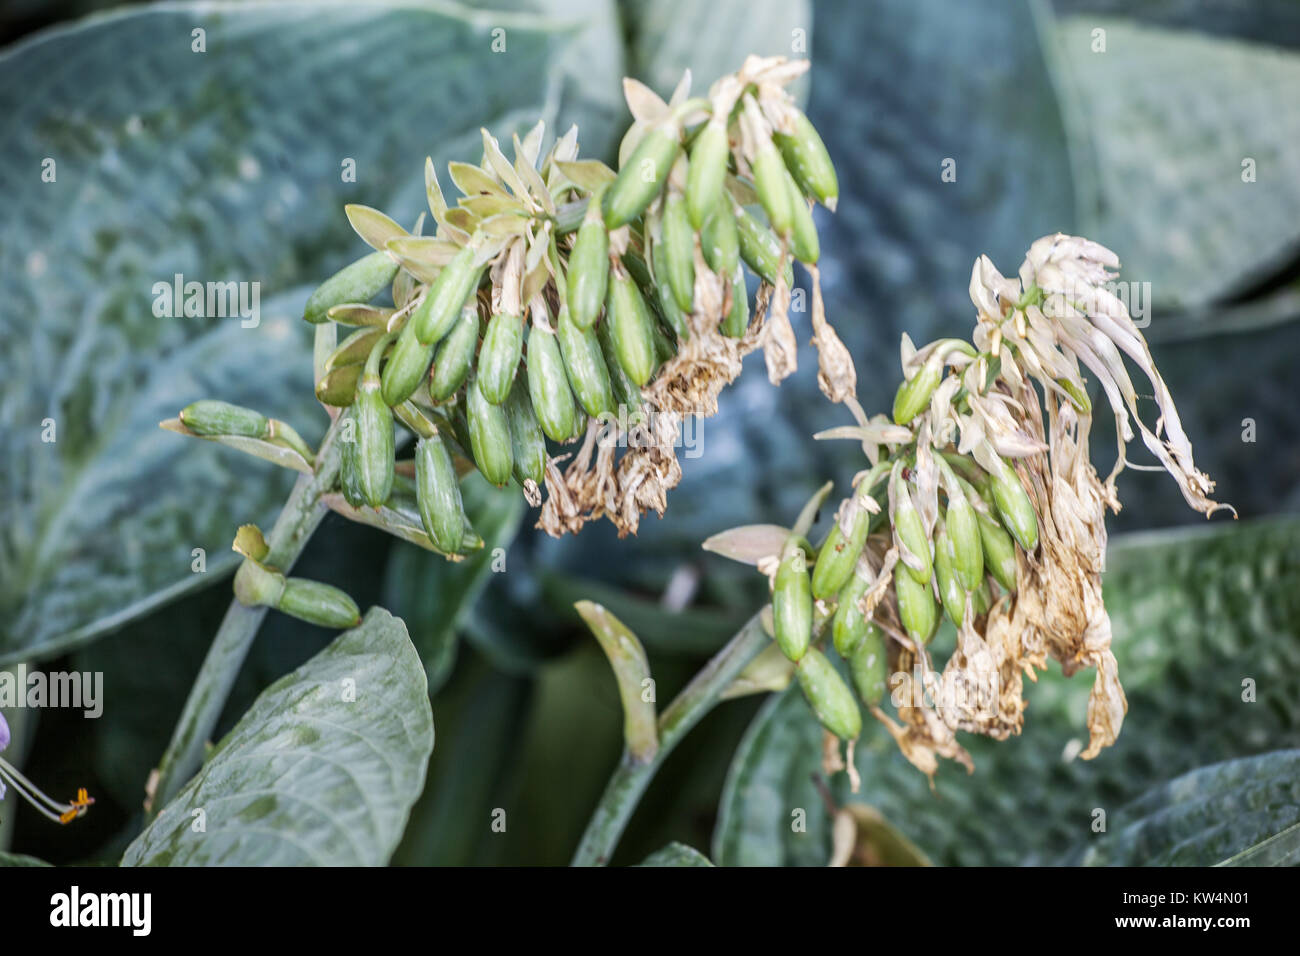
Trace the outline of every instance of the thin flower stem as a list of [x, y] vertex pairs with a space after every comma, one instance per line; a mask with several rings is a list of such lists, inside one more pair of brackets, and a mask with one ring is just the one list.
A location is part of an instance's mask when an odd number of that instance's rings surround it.
[[625, 752], [606, 789], [590, 821], [572, 861], [573, 866], [596, 866], [608, 863], [621, 836], [640, 799], [665, 759], [680, 741], [715, 706], [723, 692], [741, 672], [771, 642], [761, 623], [761, 616], [755, 614], [692, 680], [662, 714], [659, 723], [659, 748], [651, 759], [641, 762]]
[[[202, 763], [204, 744], [210, 737], [268, 608], [247, 606], [233, 599], [194, 682], [168, 747], [157, 769], [158, 775], [147, 805], [147, 818], [152, 818], [174, 797]], [[322, 497], [334, 484], [341, 464], [335, 427], [330, 428], [317, 455], [315, 473], [300, 476], [267, 538], [269, 550], [263, 563], [288, 573], [326, 512]]]

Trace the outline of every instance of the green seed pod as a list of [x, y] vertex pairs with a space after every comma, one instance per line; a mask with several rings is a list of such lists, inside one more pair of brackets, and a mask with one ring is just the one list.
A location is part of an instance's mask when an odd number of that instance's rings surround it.
[[875, 626], [869, 618], [863, 614], [858, 605], [859, 601], [871, 585], [872, 579], [864, 573], [854, 573], [841, 590], [837, 599], [837, 606], [832, 625], [834, 646], [841, 656], [848, 659], [867, 632]]
[[533, 407], [543, 430], [548, 437], [558, 442], [564, 442], [573, 435], [577, 413], [556, 334], [534, 326], [528, 336], [527, 369], [529, 392]]
[[413, 394], [425, 377], [433, 358], [434, 346], [422, 344], [418, 339], [414, 325], [409, 322], [399, 335], [382, 373], [382, 399], [391, 406], [400, 404]]
[[937, 620], [935, 602], [929, 583], [920, 583], [909, 573], [894, 573], [893, 580], [898, 606], [900, 620], [910, 637], [918, 643], [926, 643], [933, 634]]
[[776, 642], [786, 657], [797, 663], [808, 649], [811, 640], [812, 624], [812, 594], [805, 553], [792, 536], [786, 542], [775, 578], [772, 602]]
[[521, 377], [514, 384], [505, 405], [512, 442], [512, 461], [514, 475], [521, 485], [528, 479], [540, 486], [544, 482], [547, 453], [545, 438], [529, 397], [527, 385]]
[[617, 405], [627, 410], [627, 419], [632, 422], [643, 420], [643, 416], [639, 414], [642, 407], [642, 399], [639, 387], [635, 384], [623, 369], [619, 361], [613, 341], [610, 322], [602, 322], [596, 328], [597, 335], [609, 374], [613, 396]]
[[510, 479], [513, 465], [513, 445], [508, 418], [504, 409], [487, 401], [477, 383], [477, 379], [472, 379], [467, 389], [467, 420], [473, 457], [479, 470], [489, 482], [500, 487], [505, 485]]
[[785, 173], [785, 178], [790, 197], [792, 220], [791, 248], [796, 258], [809, 265], [817, 264], [820, 252], [819, 239], [811, 210], [789, 173]]
[[[685, 313], [693, 312], [694, 298], [694, 233], [689, 220], [684, 196], [670, 189], [665, 201], [662, 222], [662, 241], [667, 269], [666, 277], [678, 307]], [[656, 275], [661, 283], [666, 276]]]
[[888, 658], [882, 633], [873, 624], [854, 650], [850, 659], [850, 672], [855, 687], [861, 699], [869, 706], [878, 706], [883, 699], [887, 684], [888, 672]]
[[985, 567], [1001, 585], [1009, 591], [1014, 592], [1017, 586], [1017, 565], [1014, 541], [1005, 529], [992, 518], [977, 512], [983, 550]]
[[384, 252], [374, 252], [352, 263], [323, 282], [309, 297], [304, 309], [304, 319], [314, 324], [322, 323], [328, 319], [328, 309], [346, 303], [366, 303], [390, 286], [397, 272], [398, 264]]
[[610, 325], [610, 335], [619, 364], [638, 387], [646, 384], [655, 372], [655, 349], [652, 317], [633, 279], [620, 269], [615, 269], [611, 278], [606, 309], [606, 320]]
[[523, 320], [518, 316], [501, 313], [493, 316], [489, 322], [478, 357], [477, 374], [479, 388], [484, 397], [493, 404], [500, 405], [507, 399], [522, 355], [523, 337]]
[[894, 400], [893, 411], [894, 421], [900, 425], [905, 425], [928, 407], [932, 396], [942, 379], [943, 373], [943, 362], [936, 356], [926, 361], [913, 378], [900, 384]]
[[775, 133], [774, 138], [781, 150], [787, 167], [802, 190], [832, 210], [836, 207], [838, 196], [838, 183], [834, 167], [821, 137], [805, 114], [798, 112], [795, 117], [794, 130], [789, 134]]
[[731, 306], [722, 324], [722, 330], [725, 335], [734, 338], [740, 338], [744, 336], [748, 328], [750, 316], [748, 294], [743, 269], [738, 265], [734, 271], [732, 282], [732, 297]]
[[800, 686], [820, 722], [825, 728], [844, 740], [856, 740], [862, 731], [861, 714], [850, 690], [839, 673], [819, 650], [811, 647], [798, 662], [797, 671]]
[[269, 433], [269, 420], [259, 412], [222, 401], [212, 400], [199, 400], [185, 407], [178, 415], [182, 424], [196, 434], [206, 436], [236, 436], [250, 438], [265, 438]]
[[859, 496], [855, 493], [854, 499], [844, 505], [845, 523], [836, 520], [818, 553], [812, 577], [812, 592], [815, 599], [826, 599], [840, 590], [850, 578], [861, 554], [867, 537], [870, 515], [862, 505]]
[[963, 587], [970, 592], [976, 590], [984, 577], [983, 552], [978, 521], [973, 507], [964, 495], [950, 497], [945, 517], [945, 522], [954, 553], [954, 568]]
[[[348, 418], [340, 420], [343, 427], [339, 440], [340, 454], [340, 489], [349, 505], [355, 508], [364, 507], [367, 503], [361, 488], [360, 463], [356, 433], [356, 413], [350, 408], [343, 413]], [[351, 427], [347, 428], [347, 421], [351, 421]]]
[[595, 329], [583, 330], [570, 320], [566, 309], [562, 309], [556, 324], [558, 338], [564, 365], [570, 385], [582, 408], [594, 419], [604, 413], [614, 413], [616, 406], [612, 392], [609, 370], [602, 355]]
[[983, 615], [990, 609], [992, 602], [992, 593], [987, 578], [981, 580], [980, 585], [976, 590], [972, 592], [972, 602], [975, 615]]
[[948, 616], [956, 626], [960, 626], [964, 615], [966, 592], [956, 574], [955, 565], [956, 560], [951, 539], [945, 528], [936, 533], [934, 567], [941, 601]]
[[998, 458], [999, 467], [990, 475], [992, 496], [1003, 524], [1025, 551], [1031, 553], [1035, 550], [1038, 540], [1038, 528], [1035, 510], [1015, 470]]
[[362, 621], [358, 607], [351, 597], [341, 590], [323, 583], [305, 579], [289, 577], [285, 580], [283, 589], [276, 607], [282, 612], [298, 619], [329, 628], [346, 629], [357, 626]]
[[791, 191], [787, 184], [788, 175], [782, 157], [774, 144], [768, 142], [759, 148], [750, 163], [753, 172], [754, 184], [761, 204], [775, 233], [779, 236], [790, 236], [794, 225], [794, 212], [791, 202]]
[[446, 401], [464, 384], [472, 367], [478, 340], [480, 321], [476, 305], [462, 310], [461, 317], [453, 330], [438, 346], [429, 383], [429, 394], [432, 401], [438, 403]]
[[912, 504], [905, 483], [900, 480], [896, 486], [896, 501], [893, 518], [897, 535], [902, 544], [921, 561], [922, 567], [918, 570], [906, 565], [900, 558], [899, 566], [919, 583], [929, 582], [932, 570], [932, 560], [929, 537], [919, 513]]
[[456, 553], [460, 549], [466, 528], [461, 492], [453, 463], [444, 441], [440, 434], [418, 440], [415, 452], [417, 503], [424, 529], [437, 548], [445, 553]]
[[363, 328], [356, 331], [343, 340], [326, 359], [323, 366], [326, 372], [342, 367], [364, 363], [374, 345], [385, 333], [384, 328]]
[[701, 229], [722, 195], [724, 181], [727, 170], [730, 148], [724, 116], [713, 116], [698, 133], [692, 145], [687, 175], [686, 200], [690, 223], [695, 230]]
[[578, 231], [576, 240], [568, 259], [567, 286], [567, 299], [571, 318], [582, 329], [588, 329], [594, 324], [605, 301], [610, 267], [608, 234], [601, 216], [600, 194], [592, 194], [584, 220]]
[[672, 120], [648, 129], [604, 195], [603, 204], [605, 223], [608, 229], [617, 229], [641, 215], [659, 192], [681, 151], [680, 131]]
[[363, 376], [354, 402], [359, 485], [363, 498], [370, 506], [378, 508], [386, 502], [392, 490], [394, 471], [394, 422], [392, 410], [383, 397], [379, 377], [368, 370]]
[[671, 285], [666, 278], [670, 270], [665, 243], [661, 240], [653, 242], [651, 252], [655, 275], [654, 290], [655, 299], [659, 306], [660, 312], [679, 340], [690, 338], [689, 320], [679, 307]]
[[427, 290], [424, 298], [411, 315], [408, 324], [422, 345], [434, 345], [451, 330], [467, 300], [476, 288], [483, 268], [475, 264], [476, 251], [469, 246], [459, 251], [442, 270]]
[[[781, 273], [782, 257], [782, 246], [770, 229], [737, 205], [734, 209], [739, 241], [740, 256], [750, 269], [770, 284], [775, 285]], [[793, 270], [790, 263], [786, 261], [784, 275], [787, 286], [793, 286]]]
[[363, 367], [359, 364], [342, 366], [326, 373], [316, 385], [315, 394], [321, 403], [335, 407], [347, 407], [353, 403]]
[[700, 234], [702, 253], [706, 261], [713, 270], [721, 275], [732, 275], [740, 262], [740, 240], [734, 212], [730, 203], [724, 200], [716, 205], [712, 214], [708, 217]]

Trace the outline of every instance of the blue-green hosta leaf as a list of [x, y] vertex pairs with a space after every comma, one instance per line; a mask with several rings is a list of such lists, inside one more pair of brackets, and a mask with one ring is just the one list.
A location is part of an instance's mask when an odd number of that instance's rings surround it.
[[702, 4], [688, 0], [663, 0], [654, 3], [620, 2], [631, 35], [629, 72], [666, 98], [689, 67], [693, 73], [692, 94], [704, 96], [710, 83], [723, 74], [736, 70], [748, 54], [806, 56], [812, 51], [812, 4], [806, 0], [750, 0], [724, 0]]
[[1078, 161], [1079, 205], [1082, 233], [1114, 249], [1124, 266], [1122, 281], [1148, 283], [1156, 306], [1198, 306], [1239, 292], [1290, 262], [1300, 248], [1300, 221], [1296, 215], [1300, 160], [1292, 146], [1300, 135], [1300, 52], [1196, 33], [1141, 26], [1124, 20], [1082, 15], [1060, 21], [1048, 55], [1061, 67], [1062, 103]]
[[1226, 862], [1235, 865], [1293, 865], [1300, 860], [1300, 750], [1285, 750], [1206, 766], [1163, 783], [1107, 817], [1105, 831], [1085, 840], [1063, 862], [1072, 865], [1168, 866], [1173, 865], [1207, 866]]
[[[953, 764], [941, 765], [932, 794], [924, 776], [903, 759], [890, 738], [870, 720], [856, 750], [864, 801], [877, 808], [937, 863], [969, 865], [1052, 861], [1087, 839], [1097, 810], [1105, 810], [1114, 828], [1123, 808], [1147, 789], [1206, 764], [1300, 745], [1300, 572], [1300, 516], [1119, 538], [1110, 546], [1104, 596], [1112, 621], [1115, 653], [1130, 707], [1117, 743], [1090, 762], [1076, 759], [1086, 740], [1086, 712], [1091, 672], [1066, 680], [1055, 666], [1029, 687], [1023, 735], [1000, 742], [960, 734], [976, 763], [973, 776]], [[820, 772], [820, 730], [796, 688], [766, 703], [737, 753], [721, 806], [713, 856], [720, 865], [825, 863], [829, 853], [829, 824], [811, 775]], [[792, 812], [807, 810], [807, 834], [791, 831]], [[832, 785], [838, 799], [850, 798], [842, 774]]]
[[436, 694], [449, 675], [455, 661], [458, 638], [465, 616], [480, 596], [492, 572], [508, 567], [505, 553], [519, 529], [526, 506], [517, 488], [496, 489], [475, 472], [463, 479], [461, 486], [466, 512], [475, 531], [484, 539], [484, 545], [459, 562], [451, 562], [442, 557], [412, 546], [394, 546], [385, 575], [385, 604], [405, 620], [426, 667], [431, 694]]
[[[267, 688], [231, 732], [219, 743], [200, 772], [127, 849], [123, 865], [384, 865], [397, 845], [411, 808], [421, 791], [435, 736], [423, 667], [401, 620], [380, 608], [372, 608], [358, 627], [343, 634], [307, 663]], [[194, 832], [201, 818], [207, 832]]]
[[690, 846], [674, 842], [648, 856], [639, 866], [646, 867], [713, 867], [712, 863], [706, 856]]
[[4, 852], [0, 852], [0, 867], [47, 867], [51, 865], [35, 857], [19, 854]]
[[[0, 489], [5, 517], [0, 541], [0, 661], [46, 656], [103, 633], [185, 589], [215, 579], [239, 522], [269, 522], [291, 476], [226, 449], [160, 432], [156, 424], [198, 397], [224, 398], [290, 421], [310, 440], [319, 436], [324, 419], [311, 398], [309, 347], [297, 317], [310, 287], [365, 251], [341, 213], [344, 202], [365, 202], [409, 224], [424, 206], [423, 159], [478, 159], [483, 124], [506, 138], [560, 106], [555, 63], [574, 28], [537, 16], [407, 4], [207, 3], [133, 8], [32, 37], [0, 55], [0, 111], [8, 121], [0, 178], [15, 185], [6, 201], [6, 232], [0, 255]], [[186, 282], [242, 282], [250, 306], [255, 282], [262, 312], [258, 328], [242, 328], [239, 318], [155, 316], [155, 286], [180, 274]], [[207, 575], [191, 573], [192, 548], [207, 550]], [[492, 50], [494, 27], [506, 29], [507, 53]], [[56, 430], [54, 443], [41, 441], [47, 418]], [[565, 118], [583, 122], [582, 103], [575, 103]]]

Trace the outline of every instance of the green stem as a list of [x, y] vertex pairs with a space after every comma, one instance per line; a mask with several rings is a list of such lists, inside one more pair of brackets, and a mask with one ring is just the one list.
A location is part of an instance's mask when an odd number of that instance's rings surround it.
[[[268, 608], [247, 606], [233, 599], [196, 678], [162, 761], [146, 815], [151, 819], [173, 798], [201, 764], [205, 743], [210, 737]], [[327, 511], [321, 498], [335, 483], [341, 463], [333, 425], [327, 434], [316, 457], [316, 472], [300, 476], [266, 540], [270, 548], [263, 563], [288, 573]], [[236, 590], [243, 567], [236, 574]]]
[[639, 761], [626, 752], [611, 778], [583, 836], [572, 862], [574, 866], [606, 865], [638, 802], [665, 759], [685, 735], [714, 707], [723, 692], [750, 662], [766, 647], [770, 640], [762, 626], [760, 615], [754, 615], [709, 662], [667, 708], [659, 719], [659, 749], [649, 761]]

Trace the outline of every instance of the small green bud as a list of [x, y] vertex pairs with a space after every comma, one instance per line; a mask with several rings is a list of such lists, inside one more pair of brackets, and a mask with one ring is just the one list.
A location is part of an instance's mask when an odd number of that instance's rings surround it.
[[547, 453], [545, 438], [529, 397], [527, 385], [522, 378], [515, 381], [505, 404], [512, 442], [512, 461], [514, 475], [521, 485], [528, 479], [541, 486], [544, 482]]
[[883, 636], [878, 628], [871, 624], [868, 632], [853, 651], [850, 660], [850, 671], [854, 685], [861, 699], [869, 706], [878, 706], [884, 698], [888, 674], [888, 657]]
[[435, 344], [452, 329], [467, 300], [477, 287], [483, 267], [475, 265], [476, 250], [468, 246], [459, 251], [442, 270], [427, 290], [424, 298], [411, 315], [408, 324], [421, 344], [428, 346]]
[[794, 225], [794, 211], [791, 204], [791, 191], [787, 185], [788, 175], [782, 158], [775, 145], [769, 141], [759, 147], [750, 163], [753, 172], [755, 189], [773, 230], [779, 236], [790, 236]]
[[603, 200], [604, 219], [608, 229], [616, 229], [635, 219], [645, 211], [667, 180], [668, 174], [681, 152], [680, 131], [675, 122], [671, 120], [647, 130], [605, 193]]
[[694, 299], [694, 233], [689, 220], [684, 197], [671, 189], [665, 200], [662, 223], [662, 238], [668, 275], [655, 277], [661, 282], [666, 278], [679, 308], [686, 313], [693, 311]]
[[570, 318], [582, 329], [589, 329], [596, 321], [605, 300], [610, 268], [608, 234], [601, 216], [601, 194], [595, 192], [590, 200], [585, 218], [578, 231], [575, 243], [568, 258], [567, 295]]
[[283, 590], [276, 606], [278, 610], [293, 617], [328, 628], [347, 629], [360, 625], [361, 616], [355, 601], [342, 590], [320, 582], [290, 577], [285, 580]]
[[900, 620], [909, 636], [920, 645], [927, 642], [933, 634], [937, 621], [935, 601], [928, 581], [924, 583], [918, 582], [910, 573], [896, 573], [892, 576], [898, 605]]
[[786, 541], [775, 578], [772, 602], [776, 643], [788, 659], [797, 662], [803, 657], [811, 642], [812, 622], [812, 594], [805, 553], [793, 536]]
[[939, 591], [940, 599], [947, 614], [955, 625], [960, 626], [964, 615], [966, 591], [957, 577], [955, 566], [955, 555], [951, 539], [945, 528], [936, 532], [934, 565], [935, 577]]
[[859, 602], [869, 589], [873, 580], [865, 574], [855, 570], [849, 580], [840, 591], [837, 600], [837, 606], [832, 625], [834, 646], [841, 656], [848, 659], [863, 638], [875, 625], [860, 609]]
[[501, 405], [509, 394], [521, 359], [523, 343], [523, 320], [518, 316], [500, 313], [493, 316], [489, 322], [478, 357], [477, 373], [479, 388], [485, 398], [494, 405]]
[[328, 310], [334, 306], [349, 303], [366, 303], [390, 286], [397, 272], [398, 264], [384, 252], [374, 252], [350, 264], [323, 282], [309, 297], [304, 309], [304, 319], [316, 325], [328, 320]]
[[580, 405], [593, 418], [598, 417], [604, 412], [615, 412], [615, 406], [608, 369], [602, 355], [595, 329], [581, 330], [568, 316], [567, 308], [563, 308], [556, 323], [559, 343], [568, 380]]
[[412, 395], [423, 381], [432, 361], [435, 346], [423, 344], [419, 341], [413, 324], [409, 324], [401, 331], [384, 367], [381, 380], [383, 400], [390, 406], [398, 405]]
[[666, 279], [670, 271], [667, 251], [664, 243], [661, 239], [652, 243], [651, 252], [654, 269], [654, 297], [660, 312], [679, 340], [689, 339], [690, 335], [689, 320], [679, 307], [670, 282]]
[[808, 265], [817, 264], [820, 252], [819, 239], [810, 207], [800, 192], [798, 187], [788, 173], [783, 173], [789, 191], [792, 220], [791, 249], [796, 258]]
[[919, 414], [928, 408], [932, 395], [943, 378], [943, 363], [941, 357], [935, 355], [925, 362], [911, 380], [906, 380], [900, 385], [895, 397], [893, 408], [893, 418], [898, 425], [906, 425]]
[[835, 668], [819, 650], [810, 647], [800, 660], [796, 668], [800, 686], [819, 721], [828, 730], [843, 740], [856, 740], [861, 732], [861, 715], [851, 691]]
[[748, 329], [750, 315], [748, 293], [743, 270], [738, 264], [733, 274], [731, 307], [722, 323], [722, 330], [725, 335], [734, 338], [742, 338]]
[[467, 420], [473, 457], [479, 470], [489, 482], [500, 487], [505, 485], [510, 479], [513, 466], [513, 445], [507, 416], [504, 409], [487, 401], [478, 385], [477, 379], [471, 379], [467, 391]]
[[983, 552], [978, 521], [973, 507], [964, 494], [949, 496], [948, 506], [945, 516], [947, 531], [953, 547], [955, 571], [963, 587], [970, 592], [976, 590], [984, 577]]
[[[770, 284], [775, 285], [782, 274], [782, 246], [772, 231], [741, 207], [735, 205], [734, 209], [739, 241], [740, 255], [752, 271]], [[784, 264], [784, 276], [787, 287], [793, 286], [793, 268], [787, 260]]]
[[480, 321], [476, 304], [472, 304], [463, 310], [456, 325], [437, 347], [428, 388], [430, 399], [435, 403], [444, 402], [457, 392], [467, 379], [473, 363], [478, 340]]
[[556, 334], [534, 326], [528, 336], [527, 367], [529, 394], [543, 432], [554, 441], [566, 441], [574, 432], [576, 409]]
[[722, 196], [730, 149], [726, 126], [726, 118], [722, 116], [713, 116], [698, 133], [692, 145], [687, 176], [686, 199], [690, 223], [694, 229], [700, 230]]
[[736, 218], [730, 203], [724, 199], [717, 204], [705, 223], [700, 235], [702, 253], [706, 261], [713, 270], [723, 276], [733, 275], [740, 261], [740, 242]]
[[378, 508], [387, 501], [392, 489], [394, 473], [394, 422], [392, 410], [383, 397], [379, 377], [368, 371], [361, 380], [354, 405], [356, 417], [356, 436], [359, 485], [363, 498], [370, 506]]
[[208, 436], [234, 436], [250, 438], [267, 438], [270, 430], [269, 420], [259, 412], [219, 400], [199, 400], [185, 407], [178, 415], [182, 424], [197, 435]]
[[998, 467], [990, 474], [992, 495], [1003, 524], [1025, 551], [1031, 553], [1035, 550], [1038, 540], [1038, 530], [1036, 513], [1027, 493], [1015, 469], [995, 455], [994, 459]]
[[645, 385], [654, 374], [656, 362], [652, 317], [633, 279], [620, 269], [615, 269], [612, 274], [606, 309], [606, 320], [610, 325], [610, 335], [619, 364], [637, 387]]
[[789, 134], [775, 133], [774, 138], [781, 150], [788, 169], [802, 190], [833, 211], [836, 207], [838, 196], [838, 183], [834, 167], [824, 143], [811, 122], [805, 114], [798, 112], [795, 117], [794, 130]]
[[1017, 589], [1017, 565], [1014, 541], [1005, 529], [992, 518], [977, 512], [977, 518], [979, 525], [984, 556], [984, 565], [999, 583], [1011, 593]]
[[418, 440], [415, 453], [417, 501], [423, 527], [436, 547], [444, 553], [452, 554], [460, 550], [466, 529], [461, 492], [452, 459], [441, 436], [435, 436]]
[[837, 519], [818, 553], [812, 577], [812, 592], [815, 599], [826, 599], [841, 589], [853, 573], [864, 546], [870, 522], [870, 514], [863, 507], [859, 493], [855, 493], [853, 500], [846, 502], [844, 507], [845, 525]]

